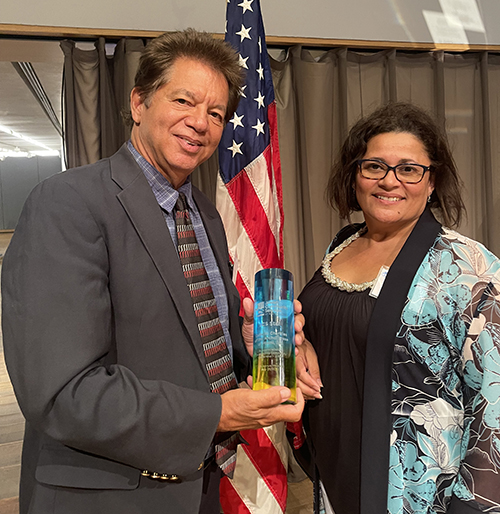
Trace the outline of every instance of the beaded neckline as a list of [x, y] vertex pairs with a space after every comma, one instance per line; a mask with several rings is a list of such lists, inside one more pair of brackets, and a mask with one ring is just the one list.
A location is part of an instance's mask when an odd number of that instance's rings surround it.
[[331, 263], [332, 259], [351, 243], [357, 239], [367, 231], [367, 226], [363, 227], [357, 232], [348, 238], [331, 252], [326, 255], [322, 263], [322, 274], [326, 282], [335, 287], [343, 291], [350, 292], [360, 292], [372, 287], [377, 279], [370, 281], [357, 284], [347, 282], [337, 277], [331, 270]]

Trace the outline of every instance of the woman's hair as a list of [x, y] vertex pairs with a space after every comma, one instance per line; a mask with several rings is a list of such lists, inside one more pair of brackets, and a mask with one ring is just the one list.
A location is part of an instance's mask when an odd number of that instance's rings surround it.
[[348, 218], [352, 212], [361, 210], [356, 198], [354, 187], [358, 166], [357, 161], [363, 158], [366, 152], [368, 142], [375, 136], [389, 132], [410, 133], [422, 142], [431, 162], [431, 171], [434, 182], [434, 190], [431, 196], [429, 205], [439, 211], [443, 224], [449, 227], [458, 226], [465, 212], [465, 208], [461, 194], [462, 184], [444, 132], [424, 110], [409, 103], [390, 103], [378, 109], [368, 116], [359, 120], [351, 129], [342, 146], [339, 157], [333, 165], [326, 192], [329, 203], [338, 211], [341, 218]]
[[[189, 28], [182, 31], [162, 34], [149, 42], [143, 51], [140, 58], [134, 85], [146, 106], [148, 106], [152, 96], [156, 91], [168, 82], [172, 67], [178, 58], [187, 58], [199, 61], [223, 75], [228, 83], [229, 97], [225, 119], [226, 124], [232, 116], [236, 109], [240, 98], [240, 90], [244, 83], [244, 69], [240, 66], [238, 53], [231, 45], [222, 40], [216, 39], [210, 34], [206, 32], [201, 32]], [[130, 113], [124, 115], [125, 121], [132, 124]]]

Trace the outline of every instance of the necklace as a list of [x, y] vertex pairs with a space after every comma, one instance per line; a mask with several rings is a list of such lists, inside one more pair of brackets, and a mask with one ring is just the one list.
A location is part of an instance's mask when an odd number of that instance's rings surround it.
[[335, 287], [343, 291], [352, 292], [360, 292], [372, 287], [375, 284], [376, 278], [371, 281], [356, 284], [347, 282], [337, 277], [331, 270], [331, 263], [332, 259], [351, 243], [357, 239], [367, 231], [367, 227], [363, 227], [357, 232], [348, 238], [325, 257], [322, 263], [322, 274], [326, 282]]

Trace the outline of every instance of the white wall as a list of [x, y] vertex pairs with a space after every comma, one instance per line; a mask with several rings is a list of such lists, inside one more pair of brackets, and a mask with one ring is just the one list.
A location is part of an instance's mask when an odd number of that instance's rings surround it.
[[[267, 35], [345, 39], [463, 43], [500, 45], [500, 0], [261, 0], [261, 4]], [[212, 32], [223, 33], [224, 27], [226, 0], [1, 0], [0, 23], [111, 29], [129, 29], [170, 31], [190, 26]], [[443, 12], [454, 12], [460, 16], [458, 27], [447, 22], [450, 18], [443, 19]], [[423, 11], [431, 12], [427, 22]], [[431, 34], [428, 23], [436, 30]]]

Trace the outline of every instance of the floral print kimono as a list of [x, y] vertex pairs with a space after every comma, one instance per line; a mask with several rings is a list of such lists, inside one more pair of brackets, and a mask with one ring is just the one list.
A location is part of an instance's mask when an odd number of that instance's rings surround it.
[[424, 514], [445, 513], [470, 514], [479, 512], [500, 513], [500, 261], [481, 244], [441, 226], [427, 208], [390, 269], [371, 315], [367, 340], [363, 405], [361, 456], [361, 514]]
[[413, 279], [402, 311], [394, 348], [392, 376], [392, 427], [390, 437], [388, 511], [392, 514], [407, 512], [424, 513], [461, 512], [500, 512], [500, 261], [480, 244], [450, 230], [442, 229], [426, 254]]

